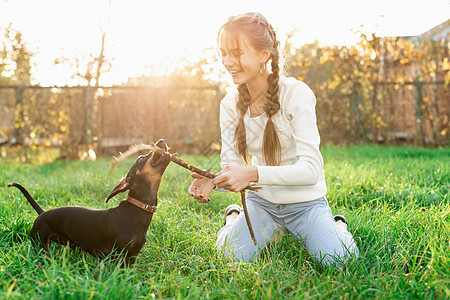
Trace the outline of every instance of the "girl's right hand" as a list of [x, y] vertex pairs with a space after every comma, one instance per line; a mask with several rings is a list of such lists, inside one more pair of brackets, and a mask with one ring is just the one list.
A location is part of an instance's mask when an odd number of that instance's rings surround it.
[[212, 179], [207, 178], [200, 175], [196, 173], [192, 173], [190, 176], [195, 179], [194, 180], [191, 184], [188, 190], [189, 194], [193, 197], [199, 202], [202, 203], [206, 203], [210, 201], [209, 195], [215, 187], [216, 186], [212, 183]]

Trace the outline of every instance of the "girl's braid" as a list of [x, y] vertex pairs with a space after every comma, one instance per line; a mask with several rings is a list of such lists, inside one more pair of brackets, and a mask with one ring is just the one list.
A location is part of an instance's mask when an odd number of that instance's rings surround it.
[[238, 86], [239, 97], [236, 105], [240, 113], [240, 117], [237, 125], [235, 130], [235, 134], [237, 142], [238, 151], [242, 156], [245, 162], [245, 163], [249, 163], [248, 158], [247, 151], [246, 132], [245, 128], [244, 119], [246, 113], [249, 107], [251, 102], [251, 98], [246, 84], [242, 84]]
[[272, 116], [278, 112], [280, 108], [279, 95], [279, 88], [278, 84], [279, 80], [279, 53], [278, 49], [279, 43], [276, 38], [276, 34], [272, 26], [265, 20], [265, 24], [273, 41], [273, 45], [270, 58], [271, 60], [271, 66], [272, 72], [268, 77], [268, 83], [269, 85], [267, 94], [268, 94], [267, 100], [264, 106], [264, 110], [268, 116], [268, 120], [264, 131], [262, 152], [267, 165], [280, 165], [281, 159], [281, 144], [272, 119]]
[[[270, 56], [272, 73], [268, 77], [268, 89], [266, 94], [267, 100], [264, 106], [264, 110], [269, 118], [266, 124], [264, 131], [262, 152], [267, 165], [279, 165], [281, 160], [281, 146], [275, 126], [272, 120], [272, 116], [278, 112], [280, 108], [279, 97], [279, 89], [278, 85], [279, 79], [279, 46], [274, 29], [262, 15], [258, 13], [248, 13], [234, 17], [230, 17], [227, 23], [223, 26], [219, 32], [223, 32], [225, 30], [229, 30], [235, 34], [241, 30], [251, 38], [257, 46], [257, 50], [272, 47]], [[251, 99], [246, 83], [238, 86], [239, 97], [236, 105], [240, 113], [240, 117], [235, 130], [235, 136], [239, 153], [247, 164], [249, 162], [248, 157], [244, 117], [251, 103]]]
[[272, 73], [269, 75], [268, 80], [269, 85], [268, 92], [268, 100], [264, 108], [265, 111], [270, 119], [280, 108], [279, 97], [278, 92], [279, 94], [279, 88], [278, 84], [279, 80], [279, 52], [278, 50], [279, 42], [277, 41], [276, 34], [272, 26], [266, 21], [266, 26], [268, 29], [273, 41], [273, 45], [272, 52], [270, 57], [271, 61], [271, 67]]

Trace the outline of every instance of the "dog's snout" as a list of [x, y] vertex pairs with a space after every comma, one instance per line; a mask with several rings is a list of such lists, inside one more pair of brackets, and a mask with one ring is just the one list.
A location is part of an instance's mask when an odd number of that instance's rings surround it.
[[168, 149], [168, 147], [164, 139], [159, 139], [157, 143], [156, 142], [156, 146], [157, 146], [165, 151], [169, 150]]
[[164, 168], [166, 167], [170, 160], [170, 155], [167, 154], [168, 148], [169, 148], [164, 139], [160, 139], [154, 144], [161, 149], [167, 153], [161, 153], [157, 151], [154, 154], [151, 159], [151, 163], [150, 163], [152, 167], [160, 166]]

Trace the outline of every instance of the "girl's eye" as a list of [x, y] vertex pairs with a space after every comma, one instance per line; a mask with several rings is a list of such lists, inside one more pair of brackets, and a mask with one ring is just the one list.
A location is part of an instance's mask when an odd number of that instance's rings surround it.
[[233, 51], [231, 53], [232, 56], [237, 57], [238, 57], [242, 54], [241, 51], [237, 50]]

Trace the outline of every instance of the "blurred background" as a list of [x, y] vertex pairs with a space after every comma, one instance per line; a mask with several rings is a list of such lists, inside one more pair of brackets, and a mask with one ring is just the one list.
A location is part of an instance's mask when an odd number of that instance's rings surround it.
[[405, 1], [319, 0], [237, 1], [175, 0], [171, 1], [133, 0], [128, 1], [0, 0], [0, 142], [2, 159], [18, 151], [23, 162], [32, 152], [52, 148], [62, 160], [115, 154], [137, 143], [149, 143], [163, 137], [179, 153], [213, 154], [220, 150], [219, 102], [233, 83], [218, 59], [216, 48], [217, 31], [229, 16], [248, 11], [260, 11], [276, 29], [283, 56], [283, 71], [286, 76], [293, 76], [307, 83], [316, 94], [318, 122], [322, 143], [344, 144], [367, 143], [444, 147], [449, 145], [450, 84], [450, 1]]

